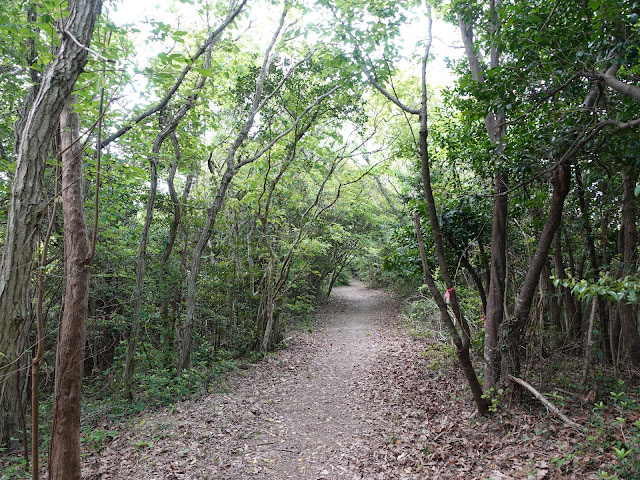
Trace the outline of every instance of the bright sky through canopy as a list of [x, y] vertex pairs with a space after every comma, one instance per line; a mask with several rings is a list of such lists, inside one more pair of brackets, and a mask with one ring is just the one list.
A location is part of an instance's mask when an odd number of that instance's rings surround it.
[[[179, 26], [186, 29], [195, 25], [201, 25], [203, 21], [193, 5], [186, 3], [179, 3], [172, 0], [125, 0], [119, 2], [116, 8], [109, 13], [110, 18], [118, 24], [136, 24], [141, 31], [139, 39], [141, 44], [148, 31], [142, 23], [146, 20], [153, 20]], [[454, 78], [446, 64], [446, 59], [460, 59], [463, 54], [457, 28], [436, 17], [433, 23], [433, 31], [432, 60], [429, 66], [428, 82], [435, 86], [443, 86], [450, 85]], [[248, 5], [253, 34], [265, 38], [255, 39], [257, 44], [262, 45], [271, 34], [263, 34], [265, 28], [272, 30], [277, 19], [273, 18], [274, 7], [258, 1]], [[407, 23], [402, 30], [402, 37], [399, 42], [406, 54], [415, 57], [422, 54], [422, 47], [416, 47], [417, 42], [425, 39], [425, 22]], [[151, 47], [146, 50], [140, 44], [137, 51], [144, 57], [155, 55]], [[419, 60], [413, 60], [406, 64], [408, 69], [419, 69]], [[217, 20], [210, 17], [209, 22], [214, 26]]]

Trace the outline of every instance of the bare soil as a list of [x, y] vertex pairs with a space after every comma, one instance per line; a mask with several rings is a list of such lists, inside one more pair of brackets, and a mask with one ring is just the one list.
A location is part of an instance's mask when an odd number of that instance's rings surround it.
[[453, 363], [446, 344], [411, 337], [398, 319], [399, 305], [389, 294], [367, 288], [358, 281], [349, 286], [336, 288], [314, 319], [312, 331], [295, 331], [288, 347], [230, 378], [224, 391], [182, 403], [173, 408], [141, 416], [125, 428], [118, 426], [119, 435], [97, 452], [86, 452], [83, 479], [210, 479], [233, 480], [256, 479], [372, 479], [522, 479], [589, 478], [603, 459], [585, 455], [573, 457], [569, 466], [560, 471], [550, 459], [564, 456], [580, 436], [552, 420], [541, 408], [477, 418], [462, 376]]
[[288, 347], [231, 379], [226, 393], [216, 393], [197, 400], [184, 402], [175, 408], [142, 417], [98, 453], [85, 460], [85, 478], [96, 479], [134, 478], [139, 479], [181, 478], [188, 479], [246, 479], [353, 478], [349, 460], [351, 448], [363, 434], [363, 421], [367, 416], [369, 405], [356, 387], [373, 365], [387, 337], [397, 324], [398, 304], [386, 293], [365, 288], [363, 284], [356, 282], [350, 286], [335, 288], [330, 299], [314, 319], [312, 332], [296, 331]]

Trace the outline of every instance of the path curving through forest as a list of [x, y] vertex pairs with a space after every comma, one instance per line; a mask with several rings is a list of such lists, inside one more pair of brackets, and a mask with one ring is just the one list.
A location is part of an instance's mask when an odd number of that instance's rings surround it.
[[362, 419], [367, 416], [368, 404], [357, 384], [374, 362], [386, 335], [396, 325], [397, 303], [386, 293], [367, 288], [355, 280], [350, 286], [336, 287], [328, 301], [315, 316], [311, 331], [299, 331], [295, 333], [290, 346], [231, 380], [225, 393], [212, 394], [202, 399], [182, 403], [172, 412], [165, 411], [149, 415], [136, 422], [88, 462], [84, 477], [96, 479], [121, 478], [203, 478], [236, 480], [249, 479], [353, 478], [350, 450], [364, 434]]

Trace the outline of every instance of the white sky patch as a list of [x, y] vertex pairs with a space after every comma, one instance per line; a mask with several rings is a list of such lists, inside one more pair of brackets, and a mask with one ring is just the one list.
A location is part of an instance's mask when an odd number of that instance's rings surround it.
[[[160, 21], [180, 29], [201, 29], [207, 20], [198, 13], [198, 6], [169, 0], [119, 0], [109, 14], [110, 19], [119, 24], [134, 24], [140, 31], [136, 37], [137, 51], [140, 60], [139, 65], [144, 64], [161, 51], [158, 44], [147, 42], [152, 29], [148, 21]], [[445, 59], [459, 59], [463, 55], [459, 32], [456, 26], [447, 23], [436, 17], [433, 23], [433, 42], [431, 51], [434, 59], [429, 66], [429, 82], [435, 86], [452, 85], [454, 78], [452, 72], [448, 69]], [[247, 7], [250, 28], [248, 32], [255, 44], [264, 48], [269, 41], [275, 29], [281, 12], [278, 7], [258, 1], [250, 1]], [[414, 65], [419, 71], [419, 57], [422, 53], [422, 46], [416, 47], [426, 36], [426, 21], [417, 21], [403, 26], [400, 48], [415, 60], [408, 60], [407, 67]], [[219, 18], [208, 18], [210, 26], [215, 27], [220, 20]]]

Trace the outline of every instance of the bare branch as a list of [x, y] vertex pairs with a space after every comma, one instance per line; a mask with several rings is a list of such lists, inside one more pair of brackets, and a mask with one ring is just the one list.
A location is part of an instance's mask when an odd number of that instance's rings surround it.
[[236, 9], [232, 11], [219, 27], [211, 33], [207, 39], [191, 57], [188, 63], [175, 81], [173, 85], [161, 100], [155, 105], [151, 107], [128, 122], [117, 131], [102, 142], [101, 148], [104, 148], [130, 130], [136, 125], [165, 107], [184, 81], [187, 75], [193, 68], [196, 61], [206, 50], [214, 45], [219, 39], [221, 34], [224, 30], [239, 14], [247, 2], [247, 0], [242, 0]]
[[616, 91], [635, 100], [635, 101], [640, 102], [640, 87], [626, 83], [620, 80], [614, 75], [610, 74], [607, 72], [581, 72], [580, 75], [584, 77], [596, 79]]
[[522, 386], [532, 393], [536, 399], [540, 401], [545, 407], [555, 415], [566, 425], [576, 429], [581, 432], [585, 429], [580, 425], [570, 419], [565, 415], [554, 405], [548, 400], [539, 392], [535, 388], [525, 381], [519, 378], [515, 377], [511, 375], [506, 375], [510, 380]]

